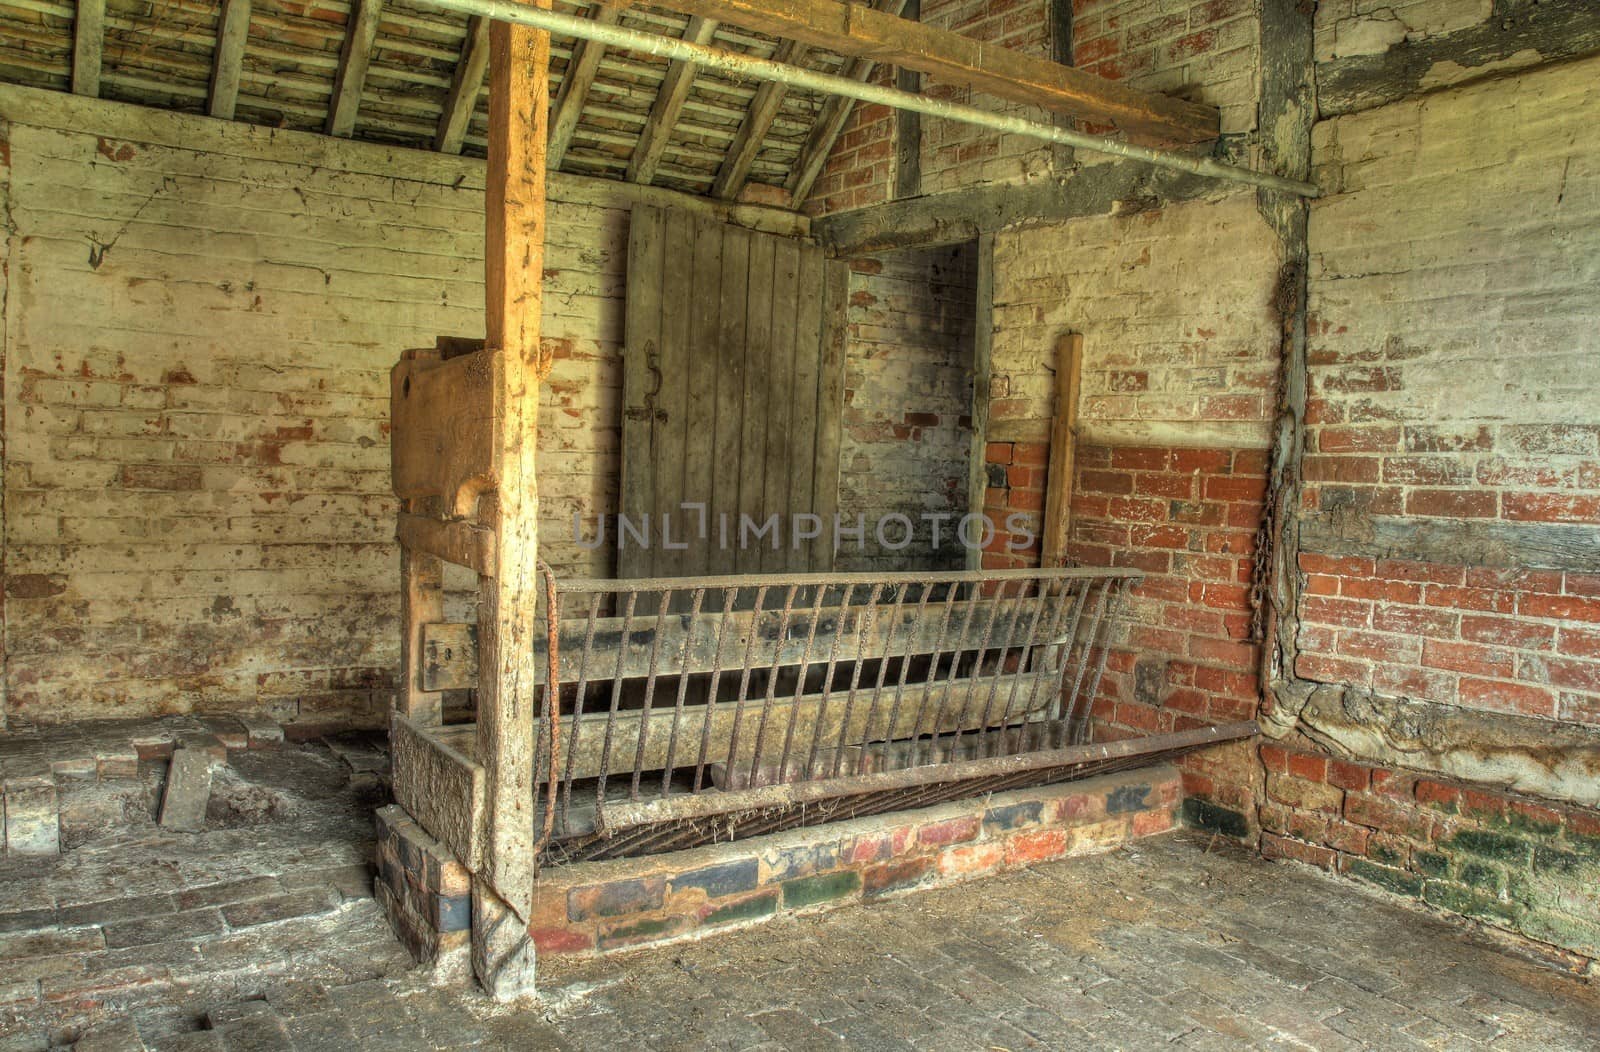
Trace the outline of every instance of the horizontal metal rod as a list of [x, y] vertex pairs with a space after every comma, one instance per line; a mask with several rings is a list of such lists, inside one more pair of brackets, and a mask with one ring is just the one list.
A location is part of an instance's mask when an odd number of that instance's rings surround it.
[[1174, 753], [1251, 737], [1260, 732], [1255, 721], [1240, 721], [1169, 733], [1006, 756], [961, 761], [821, 780], [770, 785], [731, 791], [605, 804], [606, 829], [612, 831], [659, 822], [705, 817], [730, 812], [817, 803], [840, 796], [1053, 768], [1125, 757]]
[[1031, 569], [877, 573], [867, 572], [760, 574], [622, 579], [600, 578], [558, 579], [557, 588], [562, 593], [599, 593], [655, 592], [670, 590], [752, 588], [765, 587], [770, 591], [795, 586], [799, 588], [818, 586], [853, 585], [859, 586], [912, 584], [927, 585], [982, 583], [999, 581], [1113, 579], [1142, 580], [1142, 570], [1094, 567], [1053, 567]]
[[539, 8], [513, 0], [422, 0], [427, 4], [440, 9], [535, 27], [557, 35], [594, 41], [608, 46], [684, 62], [738, 76], [748, 76], [822, 94], [844, 96], [867, 102], [1116, 156], [1174, 170], [1314, 198], [1321, 192], [1314, 184], [1224, 164], [1212, 158], [1192, 156], [1136, 145], [944, 100], [764, 59]]

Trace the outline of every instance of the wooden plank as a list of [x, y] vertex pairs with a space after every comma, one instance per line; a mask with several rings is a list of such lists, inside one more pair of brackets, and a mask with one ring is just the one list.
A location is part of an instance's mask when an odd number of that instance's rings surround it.
[[[753, 237], [751, 242], [744, 352], [745, 356], [739, 500], [739, 515], [759, 524], [764, 517], [764, 473], [767, 462], [767, 419], [772, 322], [770, 290], [772, 286], [777, 238]], [[763, 548], [753, 543], [747, 546], [742, 535], [737, 538], [736, 570], [740, 573], [758, 573], [763, 563]]]
[[850, 271], [848, 264], [830, 259], [825, 266], [822, 310], [824, 327], [820, 354], [817, 396], [816, 449], [813, 484], [815, 513], [824, 520], [824, 534], [813, 542], [809, 565], [813, 571], [832, 571], [835, 560], [833, 521], [838, 509], [842, 415], [844, 393]]
[[[773, 699], [768, 710], [769, 725], [786, 733], [793, 713], [796, 742], [809, 744], [820, 721], [822, 742], [830, 749], [838, 744], [842, 730], [845, 747], [878, 740], [908, 739], [917, 733], [968, 731], [1046, 719], [1058, 699], [1056, 673], [1024, 673], [907, 685], [900, 711], [890, 723], [893, 686], [887, 688], [874, 713], [867, 691], [860, 691], [845, 723], [846, 691]], [[575, 720], [570, 714], [561, 720], [561, 739], [571, 744], [575, 779], [632, 772], [642, 729], [646, 740], [641, 771], [662, 770], [667, 764], [673, 710], [655, 708], [647, 716], [639, 710], [619, 712], [615, 719], [609, 763], [604, 762], [604, 742], [609, 713], [587, 713]], [[711, 723], [707, 762], [727, 761], [738, 703], [721, 702], [708, 706], [700, 703], [685, 705], [673, 762], [675, 767], [693, 767], [707, 718]], [[747, 702], [737, 756], [746, 765], [756, 756], [754, 727], [760, 722], [764, 698]], [[454, 747], [470, 747], [470, 734], [454, 726], [434, 736]], [[781, 753], [782, 734], [770, 734], [762, 750], [770, 762]], [[922, 726], [915, 725], [919, 707], [923, 708]], [[1006, 719], [1007, 700], [1013, 703]]]
[[481, 576], [493, 576], [497, 573], [493, 531], [470, 520], [442, 520], [424, 515], [416, 515], [402, 512], [397, 521], [397, 538], [402, 546], [447, 562], [472, 569]]
[[426, 635], [428, 623], [444, 621], [443, 565], [440, 558], [401, 544], [401, 680], [396, 702], [398, 713], [424, 726], [442, 725], [444, 698], [438, 691], [443, 688], [428, 685], [425, 673]]
[[[988, 441], [992, 370], [992, 348], [994, 308], [994, 238], [991, 233], [979, 237], [975, 247], [978, 254], [975, 299], [973, 385], [969, 411], [972, 427], [969, 447], [967, 509], [970, 514], [984, 514], [987, 479], [986, 447]], [[983, 551], [969, 546], [965, 551], [965, 568], [981, 570]]]
[[1069, 332], [1057, 340], [1056, 353], [1055, 414], [1052, 427], [1050, 455], [1048, 470], [1042, 557], [1044, 566], [1067, 566], [1071, 529], [1071, 502], [1073, 497], [1079, 397], [1083, 354], [1083, 335]]
[[[816, 181], [832, 154], [833, 148], [847, 123], [856, 100], [840, 96], [830, 96], [826, 101], [803, 146], [800, 157], [786, 183], [790, 196], [791, 207], [798, 209], [806, 202]], [[849, 60], [842, 72], [843, 76], [861, 82], [869, 80], [878, 63], [873, 59], [858, 57]], [[897, 17], [909, 0], [874, 0], [874, 9]]]
[[[825, 260], [822, 251], [812, 245], [800, 248], [798, 277], [793, 291], [796, 312], [792, 391], [792, 413], [788, 428], [789, 491], [787, 501], [791, 516], [816, 513], [816, 467], [820, 371], [824, 342], [823, 309]], [[808, 541], [800, 548], [788, 543], [787, 568], [798, 571], [810, 570], [813, 543]], [[832, 522], [827, 521], [821, 527], [831, 534]]]
[[[632, 523], [639, 523], [655, 506], [655, 481], [652, 448], [660, 390], [659, 350], [661, 342], [661, 280], [665, 270], [665, 214], [660, 208], [635, 207], [630, 219], [628, 272], [625, 306], [624, 402], [619, 512]], [[653, 553], [619, 532], [618, 572], [622, 578], [648, 576]]]
[[700, 526], [710, 527], [711, 505], [714, 491], [717, 397], [718, 348], [721, 331], [721, 295], [724, 225], [703, 217], [696, 219], [692, 260], [684, 261], [692, 267], [692, 283], [690, 329], [685, 358], [687, 385], [686, 432], [683, 499], [688, 502], [705, 504], [704, 523], [685, 519], [685, 527], [694, 526], [683, 566], [685, 574], [710, 573], [711, 538], [700, 536]]
[[[597, 41], [578, 40], [573, 43], [573, 49], [553, 108], [549, 140], [548, 165], [551, 169], [559, 168], [582, 116], [584, 105], [599, 69], [606, 47]], [[618, 21], [621, 10], [615, 7], [599, 6], [593, 9], [590, 16], [597, 24], [610, 25]]]
[[[775, 81], [763, 81], [759, 85], [713, 183], [711, 197], [730, 200], [737, 198], [779, 112], [787, 92], [787, 86]], [[771, 59], [780, 63], [799, 66], [803, 64], [808, 51], [806, 46], [791, 39], [781, 42]]]
[[[449, 623], [441, 621], [421, 625], [421, 683], [426, 691], [465, 690], [477, 687], [479, 676], [479, 657], [477, 625], [469, 623]], [[416, 723], [416, 718], [407, 714]]]
[[435, 149], [442, 153], [460, 154], [473, 113], [477, 108], [489, 62], [489, 20], [479, 15], [469, 19], [463, 48], [453, 73], [451, 86], [436, 128]]
[[711, 563], [711, 573], [734, 573], [735, 565], [743, 451], [741, 447], [744, 420], [745, 340], [750, 251], [753, 238], [749, 232], [728, 226], [723, 230], [722, 272], [719, 290], [718, 366], [716, 379], [715, 464], [711, 504], [717, 541]]
[[539, 592], [536, 453], [539, 386], [546, 368], [540, 341], [546, 209], [546, 142], [549, 105], [549, 38], [546, 33], [498, 22], [491, 26], [490, 128], [486, 202], [486, 337], [503, 361], [495, 435], [496, 500], [485, 517], [495, 531], [498, 575], [480, 580], [479, 637], [481, 667], [478, 708], [487, 820], [484, 866], [487, 883], [523, 921], [532, 909], [535, 821], [532, 811], [537, 610]]
[[722, 21], [823, 48], [848, 57], [866, 57], [928, 74], [943, 84], [964, 86], [997, 97], [1108, 125], [1147, 140], [1190, 144], [1216, 139], [1221, 122], [1216, 108], [1132, 88], [1040, 57], [995, 46], [970, 37], [840, 0], [661, 0], [656, 6], [698, 18]]
[[654, 422], [651, 453], [655, 482], [651, 523], [654, 534], [651, 563], [657, 576], [683, 576], [686, 572], [688, 551], [678, 546], [686, 543], [685, 513], [679, 506], [691, 498], [685, 489], [685, 465], [690, 433], [696, 424], [689, 416], [689, 375], [694, 306], [693, 261], [696, 232], [694, 217], [673, 209], [666, 214], [663, 271], [655, 277], [661, 284], [661, 316], [662, 336], [658, 352], [660, 376], [659, 411]]
[[211, 117], [231, 121], [235, 114], [244, 52], [248, 36], [251, 12], [251, 0], [223, 0], [218, 17], [217, 42], [214, 52], [212, 75], [209, 88], [208, 112]]
[[[674, 59], [670, 64], [626, 170], [626, 180], [637, 183], [652, 183], [657, 168], [691, 90], [698, 71], [697, 64]], [[717, 19], [692, 17], [685, 28], [683, 39], [696, 44], [707, 44], [712, 40], [718, 25]]]
[[325, 132], [331, 136], [348, 137], [353, 133], [366, 77], [382, 14], [383, 0], [354, 0], [348, 18], [345, 38], [335, 78]]
[[91, 97], [99, 97], [105, 33], [106, 0], [77, 0], [74, 18], [71, 81], [73, 94]]
[[794, 468], [791, 424], [797, 390], [795, 385], [796, 303], [794, 294], [799, 275], [800, 244], [789, 239], [775, 239], [773, 277], [763, 295], [771, 311], [770, 348], [767, 373], [766, 441], [762, 508], [764, 515], [779, 515], [780, 549], [762, 546], [761, 571], [769, 573], [796, 569], [796, 553], [790, 540], [791, 512], [789, 480]]
[[479, 496], [494, 489], [498, 482], [495, 448], [495, 429], [504, 388], [506, 368], [501, 352], [492, 349], [439, 362], [436, 355], [403, 358], [391, 372], [391, 477], [395, 494], [403, 499], [439, 498], [449, 514], [462, 518], [474, 514]]

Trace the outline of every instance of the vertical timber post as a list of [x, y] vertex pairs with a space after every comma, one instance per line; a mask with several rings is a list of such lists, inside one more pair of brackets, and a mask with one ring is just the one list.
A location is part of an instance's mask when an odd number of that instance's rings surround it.
[[480, 678], [478, 709], [479, 757], [485, 771], [487, 828], [484, 863], [473, 887], [472, 950], [474, 972], [489, 993], [502, 1001], [533, 992], [533, 949], [526, 932], [534, 881], [534, 739], [536, 602], [538, 598], [536, 452], [538, 391], [544, 370], [540, 342], [546, 199], [549, 38], [547, 32], [497, 22], [490, 28], [491, 82], [486, 208], [486, 346], [501, 358], [500, 389], [495, 392], [495, 496], [481, 516], [494, 532], [498, 564], [496, 576], [480, 578], [479, 632]]
[[[972, 432], [969, 450], [967, 513], [981, 516], [985, 511], [988, 475], [986, 457], [992, 381], [992, 348], [994, 328], [994, 234], [985, 232], [975, 242], [978, 254], [976, 275], [973, 380], [970, 413]], [[983, 568], [983, 551], [969, 546], [965, 551], [964, 569], [974, 570]]]
[[1073, 497], [1079, 397], [1083, 351], [1083, 335], [1069, 332], [1057, 341], [1055, 416], [1052, 424], [1049, 462], [1046, 487], [1044, 532], [1041, 567], [1067, 566], [1071, 529], [1071, 502]]

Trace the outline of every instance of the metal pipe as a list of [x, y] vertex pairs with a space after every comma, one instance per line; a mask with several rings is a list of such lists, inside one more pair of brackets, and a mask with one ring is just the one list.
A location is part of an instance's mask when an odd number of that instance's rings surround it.
[[435, 8], [534, 27], [557, 35], [594, 41], [608, 46], [685, 62], [737, 76], [746, 76], [828, 95], [836, 95], [1106, 154], [1192, 174], [1251, 185], [1311, 198], [1321, 195], [1315, 184], [1228, 165], [1207, 157], [1191, 157], [983, 110], [978, 107], [930, 98], [905, 91], [732, 52], [551, 11], [510, 0], [422, 0]]

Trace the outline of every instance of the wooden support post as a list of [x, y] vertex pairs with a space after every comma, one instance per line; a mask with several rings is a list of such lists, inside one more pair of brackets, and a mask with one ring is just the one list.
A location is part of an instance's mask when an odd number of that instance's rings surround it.
[[73, 94], [97, 97], [100, 93], [100, 85], [104, 44], [106, 0], [78, 0], [74, 18], [74, 37], [72, 57], [71, 83]]
[[365, 80], [382, 13], [383, 0], [356, 0], [349, 12], [346, 35], [334, 84], [325, 132], [332, 136], [348, 137], [353, 133]]
[[490, 130], [487, 171], [486, 318], [487, 347], [502, 358], [501, 389], [495, 393], [494, 498], [480, 501], [479, 518], [494, 532], [498, 575], [480, 578], [479, 639], [478, 758], [484, 769], [487, 821], [484, 861], [473, 895], [473, 955], [475, 972], [493, 995], [511, 998], [532, 988], [532, 954], [525, 923], [531, 911], [535, 868], [533, 799], [537, 607], [538, 600], [536, 450], [538, 393], [544, 367], [540, 343], [543, 262], [546, 224], [546, 154], [549, 106], [549, 36], [544, 32], [496, 21], [491, 28]]
[[251, 0], [223, 0], [217, 23], [217, 41], [213, 61], [213, 69], [208, 102], [208, 112], [211, 117], [227, 120], [234, 118], [239, 90], [243, 58], [251, 16]]
[[[630, 182], [648, 183], [652, 181], [691, 89], [698, 70], [696, 63], [674, 60], [670, 65], [646, 123], [643, 128], [626, 171], [626, 177]], [[719, 24], [714, 20], [693, 16], [685, 27], [683, 39], [696, 44], [709, 44]]]
[[1078, 426], [1078, 408], [1083, 352], [1083, 335], [1069, 332], [1058, 339], [1055, 389], [1056, 403], [1052, 430], [1046, 492], [1042, 566], [1066, 566], [1071, 526], [1071, 506], [1075, 465], [1075, 448]]
[[[970, 412], [972, 431], [969, 453], [968, 512], [977, 516], [984, 513], [987, 478], [986, 452], [991, 394], [994, 274], [993, 262], [994, 234], [984, 234], [976, 242], [978, 254], [975, 303], [973, 385]], [[966, 551], [965, 568], [971, 570], [982, 569], [983, 551], [970, 547]]]
[[436, 128], [435, 149], [441, 153], [461, 154], [466, 133], [479, 98], [489, 61], [489, 19], [474, 17], [468, 22], [465, 42], [453, 75], [450, 91]]

